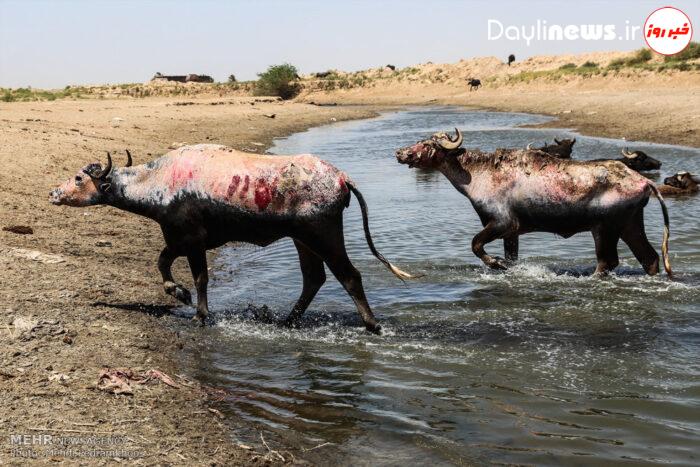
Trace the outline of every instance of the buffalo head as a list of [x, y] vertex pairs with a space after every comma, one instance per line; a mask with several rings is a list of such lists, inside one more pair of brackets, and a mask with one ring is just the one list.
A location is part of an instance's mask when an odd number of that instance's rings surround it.
[[[72, 178], [63, 183], [63, 184], [49, 193], [49, 201], [55, 205], [66, 205], [76, 207], [90, 206], [104, 203], [105, 199], [111, 188], [111, 178], [113, 167], [111, 156], [107, 151], [107, 163], [104, 167], [98, 162], [92, 163], [84, 167]], [[131, 166], [132, 160], [130, 152], [127, 149], [127, 162], [126, 167]]]
[[696, 188], [700, 182], [700, 176], [692, 175], [687, 172], [680, 172], [670, 177], [664, 178], [664, 185], [666, 185], [685, 190], [691, 190]]
[[639, 150], [631, 152], [626, 148], [621, 151], [624, 157], [619, 160], [630, 168], [636, 171], [646, 171], [657, 170], [661, 168], [661, 162], [649, 156], [645, 153]]
[[446, 156], [456, 154], [460, 152], [459, 148], [463, 141], [463, 136], [459, 130], [455, 128], [455, 136], [452, 137], [447, 134], [442, 132], [433, 134], [429, 139], [420, 141], [413, 145], [402, 148], [396, 151], [396, 157], [399, 163], [406, 164], [410, 167], [426, 168], [435, 168]]

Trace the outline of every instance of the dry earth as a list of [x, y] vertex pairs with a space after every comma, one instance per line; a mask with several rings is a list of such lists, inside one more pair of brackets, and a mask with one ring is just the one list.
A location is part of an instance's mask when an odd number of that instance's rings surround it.
[[[248, 98], [191, 100], [192, 105], [176, 105], [173, 99], [152, 98], [138, 100], [86, 100], [0, 104], [0, 227], [29, 226], [34, 234], [23, 234], [0, 230], [0, 288], [2, 316], [0, 326], [0, 463], [24, 465], [32, 450], [44, 464], [67, 459], [66, 453], [49, 453], [50, 446], [12, 444], [11, 435], [95, 436], [119, 438], [116, 445], [91, 446], [83, 439], [73, 449], [118, 449], [134, 453], [138, 464], [185, 464], [280, 463], [281, 458], [259, 443], [248, 449], [240, 446], [230, 422], [216, 411], [216, 401], [227, 395], [189, 379], [185, 373], [187, 353], [198, 352], [197, 330], [187, 320], [168, 314], [175, 301], [163, 293], [155, 262], [163, 242], [156, 223], [106, 206], [81, 209], [50, 206], [47, 192], [73, 175], [88, 162], [104, 159], [105, 149], [116, 153], [115, 162], [124, 164], [124, 149], [129, 147], [138, 165], [166, 152], [171, 143], [213, 142], [261, 153], [276, 137], [335, 120], [373, 116], [372, 109], [325, 107]], [[115, 395], [98, 387], [98, 378], [103, 368], [129, 368], [142, 375], [150, 370], [160, 370], [179, 387], [173, 388], [154, 376], [147, 384], [132, 384], [133, 395]], [[178, 260], [174, 273], [187, 284], [192, 282], [184, 261]], [[113, 455], [94, 460], [83, 453], [72, 461], [107, 463]], [[288, 462], [294, 453], [281, 454]]]

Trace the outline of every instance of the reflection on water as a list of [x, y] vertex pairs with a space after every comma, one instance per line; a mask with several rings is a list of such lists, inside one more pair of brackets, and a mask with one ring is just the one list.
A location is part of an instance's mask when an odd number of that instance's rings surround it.
[[[351, 174], [369, 203], [371, 227], [379, 250], [398, 265], [426, 277], [403, 285], [367, 251], [356, 201], [352, 202], [345, 219], [348, 251], [363, 276], [369, 300], [386, 333], [381, 338], [365, 333], [350, 299], [333, 279], [326, 284], [308, 310], [300, 330], [283, 329], [269, 322], [290, 311], [302, 287], [296, 253], [291, 241], [281, 241], [265, 249], [243, 246], [225, 248], [219, 257], [210, 290], [211, 305], [217, 324], [206, 332], [212, 353], [198, 356], [202, 380], [228, 389], [227, 409], [299, 447], [298, 455], [319, 463], [382, 464], [492, 462], [552, 464], [669, 461], [686, 464], [697, 463], [700, 428], [700, 234], [697, 228], [700, 199], [668, 200], [672, 228], [671, 258], [678, 281], [645, 276], [625, 245], [620, 243], [621, 265], [617, 273], [605, 278], [590, 277], [596, 261], [589, 233], [566, 239], [539, 233], [521, 238], [521, 263], [504, 273], [486, 270], [468, 247], [480, 224], [470, 204], [438, 173], [406, 169], [394, 162], [394, 149], [458, 125], [465, 135], [465, 145], [487, 149], [514, 147], [570, 135], [566, 131], [511, 128], [516, 125], [543, 121], [545, 117], [443, 108], [395, 113], [376, 119], [317, 128], [276, 142], [273, 153], [313, 152]], [[671, 146], [631, 144], [663, 162], [663, 174], [684, 170], [700, 172], [700, 156], [696, 150]], [[616, 157], [627, 142], [577, 136], [575, 158]], [[659, 249], [662, 230], [659, 205], [651, 200], [645, 217], [650, 241]], [[500, 255], [500, 243], [490, 247]]]

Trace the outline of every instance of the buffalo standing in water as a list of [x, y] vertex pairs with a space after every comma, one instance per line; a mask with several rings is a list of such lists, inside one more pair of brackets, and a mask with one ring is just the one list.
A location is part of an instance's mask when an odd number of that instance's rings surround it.
[[692, 175], [687, 172], [680, 172], [670, 177], [664, 178], [664, 184], [657, 187], [660, 193], [665, 196], [679, 196], [695, 194], [700, 191], [700, 176]]
[[567, 139], [559, 140], [556, 138], [554, 138], [555, 145], [548, 145], [546, 142], [544, 146], [537, 148], [531, 148], [531, 144], [527, 146], [527, 149], [535, 149], [546, 153], [552, 156], [562, 159], [570, 159], [572, 154], [573, 146], [576, 142], [575, 138], [571, 139]]
[[648, 155], [644, 152], [639, 150], [631, 152], [626, 148], [620, 151], [624, 157], [616, 160], [621, 162], [631, 169], [638, 172], [651, 171], [661, 169], [662, 163]]
[[[436, 133], [430, 138], [398, 150], [396, 156], [399, 163], [413, 167], [437, 169], [447, 177], [456, 189], [470, 200], [485, 228], [472, 239], [472, 251], [488, 266], [495, 269], [507, 269], [507, 261], [517, 261], [520, 234], [541, 231], [555, 233], [567, 238], [579, 232], [591, 231], [594, 237], [597, 260], [596, 273], [607, 273], [619, 264], [617, 249], [619, 238], [627, 244], [648, 274], [657, 274], [659, 269], [659, 256], [647, 240], [643, 220], [643, 211], [652, 193], [657, 196], [661, 204], [665, 224], [662, 251], [664, 266], [668, 275], [672, 273], [668, 255], [669, 222], [667, 210], [662, 197], [652, 182], [616, 161], [583, 161], [561, 160], [536, 150], [500, 149], [492, 153], [460, 148], [463, 138], [457, 129], [454, 139], [444, 133]], [[503, 239], [506, 260], [487, 254], [483, 246], [497, 239]]]
[[80, 207], [96, 205], [108, 205], [153, 219], [160, 224], [166, 244], [157, 261], [165, 291], [186, 304], [191, 304], [190, 292], [172, 278], [171, 265], [177, 257], [186, 256], [194, 279], [198, 297], [196, 318], [203, 323], [208, 314], [207, 291], [208, 280], [206, 251], [234, 240], [264, 246], [284, 237], [291, 237], [297, 249], [303, 277], [303, 291], [285, 323], [292, 325], [298, 321], [326, 279], [324, 262], [352, 298], [367, 329], [378, 334], [380, 329], [366, 299], [360, 274], [350, 261], [345, 250], [342, 214], [354, 194], [360, 204], [367, 243], [373, 254], [400, 279], [413, 277], [389, 263], [374, 247], [368, 226], [367, 207], [361, 194], [346, 174], [326, 162], [311, 155], [271, 156], [245, 153], [217, 145], [197, 145], [180, 148], [144, 165], [131, 167], [131, 156], [125, 168], [114, 168], [109, 153], [106, 168], [97, 163], [89, 164], [49, 195], [53, 204]]

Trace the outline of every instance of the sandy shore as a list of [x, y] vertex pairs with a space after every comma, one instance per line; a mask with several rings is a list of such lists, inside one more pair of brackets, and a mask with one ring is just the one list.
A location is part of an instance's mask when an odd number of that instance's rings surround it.
[[[167, 314], [176, 302], [163, 293], [155, 262], [164, 242], [156, 223], [106, 206], [83, 209], [50, 206], [47, 192], [70, 177], [89, 161], [103, 160], [105, 149], [113, 152], [116, 164], [124, 164], [124, 149], [130, 148], [137, 165], [164, 153], [172, 143], [213, 142], [260, 153], [277, 137], [333, 121], [375, 115], [371, 108], [320, 107], [298, 103], [262, 102], [253, 98], [188, 99], [192, 105], [172, 105], [178, 100], [154, 98], [136, 100], [86, 100], [0, 104], [0, 167], [0, 227], [22, 225], [31, 227], [34, 234], [24, 235], [0, 230], [0, 289], [3, 310], [0, 345], [0, 424], [2, 431], [0, 463], [27, 464], [22, 456], [37, 455], [42, 463], [66, 460], [67, 453], [49, 453], [51, 446], [12, 444], [11, 435], [96, 436], [120, 439], [118, 445], [89, 446], [85, 440], [72, 448], [123, 449], [148, 464], [227, 464], [278, 461], [264, 446], [241, 447], [215, 406], [219, 393], [188, 378], [181, 362], [187, 352], [197, 352], [197, 330], [187, 320]], [[115, 395], [96, 386], [102, 368], [128, 368], [141, 375], [157, 369], [171, 377], [177, 389], [154, 377], [146, 384], [132, 384], [134, 395]], [[177, 261], [174, 273], [186, 284], [192, 284], [185, 260]], [[92, 461], [83, 454], [74, 460]]]

